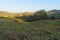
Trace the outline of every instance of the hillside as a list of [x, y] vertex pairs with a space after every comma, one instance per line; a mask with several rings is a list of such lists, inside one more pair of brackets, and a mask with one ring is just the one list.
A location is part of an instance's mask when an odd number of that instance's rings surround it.
[[19, 30], [19, 32], [21, 28], [22, 30], [22, 26], [25, 26], [23, 25], [24, 23], [23, 24], [18, 22], [19, 21], [15, 21], [7, 18], [0, 18], [0, 29], [3, 29], [8, 30], [6, 29], [11, 30]]
[[23, 16], [23, 14], [21, 13], [13, 13], [2, 11], [0, 11], [0, 17], [12, 17], [19, 16]]
[[60, 40], [60, 20], [43, 20], [31, 22], [28, 22], [28, 24], [24, 23], [19, 23], [9, 19], [4, 18], [0, 18], [0, 40], [58, 40], [59, 39]]

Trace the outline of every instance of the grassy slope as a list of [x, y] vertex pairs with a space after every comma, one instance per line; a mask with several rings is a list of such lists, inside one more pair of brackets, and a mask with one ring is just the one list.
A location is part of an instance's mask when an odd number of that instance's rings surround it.
[[[0, 18], [0, 29], [5, 29], [6, 30], [8, 29], [8, 30], [17, 29], [18, 27], [22, 26], [18, 23], [13, 21], [13, 20], [7, 19], [6, 18]], [[17, 27], [17, 28], [16, 28]]]
[[36, 38], [38, 40], [38, 39], [43, 40], [43, 39], [48, 40], [58, 40], [59, 39], [60, 40], [60, 20], [39, 20], [41, 21], [30, 22], [29, 24], [25, 25], [25, 28], [24, 29], [29, 31], [31, 36], [33, 40]]
[[[34, 39], [37, 39], [37, 40], [40, 39], [40, 40], [43, 40], [43, 39], [48, 40], [49, 39], [49, 40], [52, 40], [53, 39], [53, 40], [60, 39], [60, 20], [40, 20], [41, 21], [29, 22], [27, 25], [26, 23], [18, 23], [11, 20], [10, 19], [0, 18], [0, 31], [2, 28], [3, 30], [12, 30], [12, 31], [15, 31], [15, 32], [18, 31], [22, 33], [23, 32], [24, 34], [27, 33], [26, 36], [30, 39], [32, 38], [34, 40]], [[15, 37], [15, 39], [18, 40], [16, 39], [17, 37]], [[13, 35], [16, 36], [13, 34]], [[23, 31], [21, 32], [21, 31]], [[17, 35], [17, 34], [16, 35]], [[5, 35], [6, 36], [6, 35]], [[30, 35], [30, 36], [29, 36]], [[19, 37], [18, 38], [19, 38]], [[12, 39], [13, 39], [13, 38]]]

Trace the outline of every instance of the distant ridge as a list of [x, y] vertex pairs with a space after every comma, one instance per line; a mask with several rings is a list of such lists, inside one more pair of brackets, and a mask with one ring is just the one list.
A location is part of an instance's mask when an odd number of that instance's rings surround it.
[[23, 16], [23, 13], [13, 13], [2, 11], [0, 11], [0, 17], [10, 17], [8, 16], [12, 17], [19, 16]]

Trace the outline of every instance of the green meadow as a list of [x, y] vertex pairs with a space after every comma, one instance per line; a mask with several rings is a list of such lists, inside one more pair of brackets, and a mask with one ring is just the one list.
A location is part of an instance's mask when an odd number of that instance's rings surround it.
[[36, 40], [34, 39], [39, 40], [39, 39], [42, 40], [53, 40], [51, 39], [56, 40], [60, 40], [60, 20], [42, 20], [30, 22], [26, 22], [28, 23], [24, 22], [22, 23], [15, 21], [12, 20], [7, 18], [0, 18], [0, 40]]

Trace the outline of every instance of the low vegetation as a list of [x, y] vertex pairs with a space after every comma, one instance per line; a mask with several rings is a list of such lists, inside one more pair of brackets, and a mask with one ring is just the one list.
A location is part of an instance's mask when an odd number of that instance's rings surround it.
[[[28, 13], [30, 12], [25, 12], [26, 14], [22, 13], [24, 14], [20, 16], [21, 15], [17, 16], [13, 16], [15, 17], [9, 16], [5, 17], [5, 16], [0, 17], [0, 40], [60, 40], [60, 20], [59, 16], [56, 16], [60, 14], [46, 14], [48, 13], [44, 10], [40, 10], [40, 11], [35, 12], [32, 14]], [[27, 13], [29, 15], [26, 15]]]
[[0, 18], [0, 40], [60, 40], [60, 20], [42, 20], [30, 22], [27, 23], [29, 24], [17, 22], [10, 19], [4, 18]]

